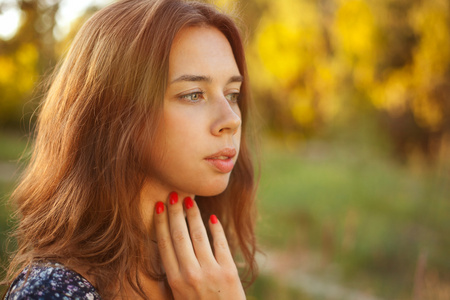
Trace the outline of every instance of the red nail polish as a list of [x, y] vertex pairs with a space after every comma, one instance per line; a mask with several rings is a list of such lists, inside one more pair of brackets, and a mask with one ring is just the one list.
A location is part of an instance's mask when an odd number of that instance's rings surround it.
[[191, 197], [186, 197], [184, 200], [184, 202], [186, 209], [189, 209], [193, 207], [194, 205], [194, 203]]
[[210, 220], [212, 224], [216, 224], [218, 221], [217, 217], [215, 215], [211, 215], [210, 218]]
[[160, 213], [164, 212], [164, 203], [162, 202], [157, 202], [155, 208], [157, 214], [162, 214]]
[[172, 205], [176, 204], [178, 201], [178, 194], [175, 192], [171, 192], [169, 195], [169, 203]]

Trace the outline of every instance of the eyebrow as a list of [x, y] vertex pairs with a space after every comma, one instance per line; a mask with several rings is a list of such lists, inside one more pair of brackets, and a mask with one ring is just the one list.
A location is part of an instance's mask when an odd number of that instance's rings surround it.
[[[186, 81], [197, 82], [201, 81], [210, 83], [212, 82], [212, 78], [210, 76], [192, 75], [183, 75], [173, 80], [171, 83], [173, 83], [181, 81]], [[239, 75], [235, 76], [232, 76], [227, 82], [227, 84], [235, 82], [243, 82], [244, 78], [243, 76]]]
[[235, 82], [242, 82], [244, 81], [244, 77], [240, 75], [236, 76], [232, 76], [228, 81], [227, 84]]

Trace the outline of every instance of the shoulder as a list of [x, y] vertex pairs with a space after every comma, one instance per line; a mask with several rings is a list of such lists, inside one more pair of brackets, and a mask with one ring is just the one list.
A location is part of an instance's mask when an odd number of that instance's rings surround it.
[[5, 297], [6, 300], [17, 300], [21, 299], [32, 300], [84, 299], [91, 300], [99, 300], [101, 298], [95, 289], [84, 277], [60, 264], [48, 262], [33, 264], [22, 271], [12, 284]]

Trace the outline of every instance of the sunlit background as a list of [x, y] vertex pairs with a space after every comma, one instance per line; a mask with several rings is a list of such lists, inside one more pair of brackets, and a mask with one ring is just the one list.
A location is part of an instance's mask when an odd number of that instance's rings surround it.
[[[258, 238], [264, 254], [258, 255], [262, 273], [248, 293], [249, 299], [356, 299], [360, 300], [391, 299], [450, 299], [450, 4], [448, 0], [256, 0], [223, 1], [214, 2], [228, 12], [236, 12], [246, 38], [247, 56], [253, 95], [258, 108], [256, 121], [261, 143], [261, 178], [259, 196]], [[7, 265], [6, 232], [15, 222], [8, 217], [11, 211], [6, 201], [20, 171], [18, 161], [26, 146], [35, 120], [34, 113], [43, 94], [39, 86], [65, 52], [78, 27], [93, 13], [111, 0], [5, 0], [0, 3], [0, 244], [0, 258], [3, 266]]]

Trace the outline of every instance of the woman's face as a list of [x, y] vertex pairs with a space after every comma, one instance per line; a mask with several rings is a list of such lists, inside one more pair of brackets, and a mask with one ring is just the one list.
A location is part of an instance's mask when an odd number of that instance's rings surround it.
[[174, 191], [194, 195], [209, 196], [221, 193], [227, 186], [232, 169], [236, 161], [239, 150], [241, 134], [241, 114], [238, 104], [242, 78], [234, 58], [230, 44], [226, 38], [218, 29], [211, 27], [189, 27], [180, 31], [174, 39], [169, 58], [168, 86], [165, 93], [163, 118], [157, 133], [155, 146], [150, 162], [151, 173], [148, 179], [152, 184], [157, 185], [167, 191]]

